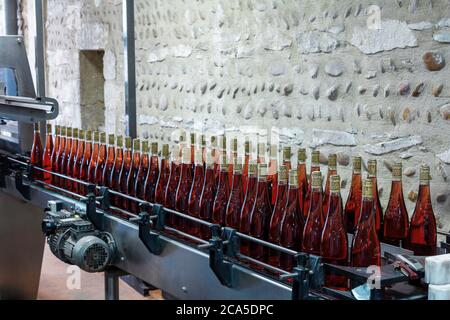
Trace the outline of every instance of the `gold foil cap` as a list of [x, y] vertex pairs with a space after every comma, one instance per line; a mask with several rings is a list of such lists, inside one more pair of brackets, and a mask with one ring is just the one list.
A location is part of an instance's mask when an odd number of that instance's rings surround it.
[[258, 166], [256, 161], [251, 161], [249, 164], [249, 175], [255, 176], [257, 175], [258, 167]]
[[67, 127], [63, 126], [61, 128], [61, 136], [66, 136], [67, 134]]
[[116, 140], [116, 144], [118, 148], [123, 148], [123, 136], [117, 136]]
[[168, 157], [169, 159], [169, 146], [168, 144], [164, 144], [162, 147], [162, 156], [167, 159]]
[[94, 131], [93, 135], [94, 137], [94, 143], [95, 143], [99, 142], [100, 138], [100, 133], [98, 131]]
[[190, 148], [184, 148], [183, 150], [182, 157], [183, 155], [182, 159], [184, 164], [191, 164], [191, 155]]
[[131, 149], [132, 145], [132, 138], [130, 137], [126, 137], [125, 140], [125, 148], [127, 149]]
[[306, 149], [302, 148], [301, 147], [298, 151], [298, 162], [303, 163], [306, 161]]
[[141, 147], [141, 143], [140, 139], [136, 138], [138, 139], [134, 139], [133, 142], [133, 149], [136, 153], [136, 151], [140, 151]]
[[149, 142], [145, 140], [143, 141], [142, 142], [142, 153], [148, 153], [149, 151]]
[[294, 187], [298, 187], [298, 171], [295, 169], [293, 169], [289, 171], [289, 185]]
[[100, 140], [101, 144], [106, 144], [106, 133], [102, 132], [100, 135]]
[[268, 168], [267, 164], [259, 164], [258, 167], [258, 173], [259, 179], [262, 179], [267, 178], [268, 172]]
[[36, 132], [40, 131], [40, 124], [41, 123], [37, 122], [35, 123], [34, 124], [34, 131]]
[[353, 171], [358, 173], [361, 172], [362, 160], [362, 158], [358, 156], [357, 156], [353, 158]]
[[201, 145], [202, 147], [206, 147], [206, 137], [203, 133], [201, 136]]
[[372, 159], [368, 161], [368, 171], [369, 177], [376, 177], [377, 173], [377, 161]]
[[373, 183], [371, 179], [367, 179], [363, 181], [363, 197], [366, 198], [373, 198]]
[[338, 175], [332, 175], [330, 178], [330, 188], [331, 192], [335, 193], [339, 193], [341, 189], [340, 183], [340, 176]]
[[222, 137], [222, 149], [225, 150], [227, 149], [227, 139], [225, 135], [223, 136]]
[[115, 144], [115, 135], [113, 134], [109, 134], [108, 137], [108, 144], [112, 146]]
[[397, 181], [402, 180], [402, 163], [394, 163], [392, 170], [392, 177], [394, 181]]
[[78, 139], [79, 135], [79, 129], [75, 128], [74, 128], [72, 133], [72, 137], [75, 139]]
[[195, 164], [198, 165], [202, 165], [203, 163], [203, 153], [201, 149], [197, 149], [199, 150], [195, 150]]
[[70, 127], [68, 127], [66, 131], [68, 139], [69, 138], [71, 138], [73, 133], [73, 129]]
[[337, 167], [337, 155], [335, 154], [330, 154], [328, 158], [328, 165], [329, 169], [331, 169], [335, 170]]
[[278, 183], [286, 184], [288, 180], [288, 167], [284, 165], [280, 165], [279, 170], [278, 179]]
[[157, 142], [153, 142], [151, 145], [151, 152], [153, 156], [154, 154], [154, 156], [158, 154], [158, 144]]
[[315, 188], [322, 188], [322, 176], [321, 172], [318, 171], [314, 171], [312, 174], [312, 187]]
[[233, 152], [237, 153], [238, 147], [238, 140], [237, 138], [233, 138], [232, 141], [232, 152]]
[[262, 157], [265, 156], [266, 148], [265, 143], [258, 143], [258, 149], [257, 151], [258, 157]]
[[85, 140], [86, 134], [86, 132], [84, 130], [80, 129], [79, 132], [79, 139], [81, 140]]
[[276, 145], [271, 145], [270, 148], [270, 157], [271, 159], [275, 159], [277, 158], [278, 150], [278, 146]]
[[320, 151], [316, 151], [318, 150], [312, 152], [312, 163], [317, 165], [320, 164]]
[[93, 138], [93, 134], [92, 130], [87, 130], [86, 133], [86, 138], [85, 138], [87, 142], [91, 142]]
[[287, 146], [283, 148], [283, 161], [286, 162], [290, 162], [291, 160], [292, 155], [292, 151], [291, 147]]
[[46, 126], [47, 135], [48, 134], [52, 134], [52, 126], [49, 122]]
[[190, 135], [190, 139], [191, 145], [195, 145], [196, 141], [196, 135], [195, 133], [191, 133]]
[[61, 133], [61, 126], [57, 125], [55, 127], [55, 133], [56, 135], [60, 135]]
[[247, 139], [245, 142], [245, 154], [248, 155], [250, 154], [251, 144], [250, 140]]
[[427, 165], [425, 164], [421, 166], [420, 171], [420, 185], [429, 185], [429, 181], [431, 180], [430, 169], [431, 168]]

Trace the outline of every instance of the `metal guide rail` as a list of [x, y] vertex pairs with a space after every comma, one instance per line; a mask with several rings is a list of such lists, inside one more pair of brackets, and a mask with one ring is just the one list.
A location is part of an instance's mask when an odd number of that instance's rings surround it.
[[[178, 299], [329, 299], [356, 299], [352, 292], [334, 290], [323, 286], [324, 274], [331, 273], [345, 275], [352, 284], [352, 288], [359, 287], [366, 289], [365, 299], [424, 299], [427, 295], [425, 286], [420, 283], [424, 273], [410, 273], [398, 263], [397, 255], [413, 255], [410, 251], [382, 243], [382, 251], [384, 264], [381, 268], [377, 286], [367, 288], [366, 284], [374, 276], [363, 268], [344, 267], [323, 263], [320, 257], [298, 252], [240, 233], [235, 230], [210, 223], [106, 188], [31, 166], [26, 157], [5, 155], [0, 154], [0, 188], [10, 193], [23, 198], [42, 209], [46, 208], [49, 200], [61, 200], [69, 210], [74, 210], [91, 222], [98, 230], [108, 232], [114, 237], [118, 254], [111, 265], [125, 273], [130, 274], [161, 290], [169, 296]], [[254, 243], [282, 254], [292, 256], [296, 264], [291, 272], [275, 267], [242, 254], [239, 249], [241, 240]], [[165, 220], [167, 215], [174, 215], [189, 222], [209, 227], [212, 237], [207, 241], [166, 225]], [[80, 195], [44, 182], [32, 180], [35, 169], [86, 186], [88, 191], [86, 195]], [[110, 201], [111, 196], [122, 197], [139, 204], [139, 214], [135, 214], [113, 206]]]

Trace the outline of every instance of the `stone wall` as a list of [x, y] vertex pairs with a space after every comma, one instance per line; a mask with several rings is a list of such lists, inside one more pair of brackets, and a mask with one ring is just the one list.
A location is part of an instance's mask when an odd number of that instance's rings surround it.
[[0, 31], [0, 35], [4, 35], [5, 31], [4, 20], [4, 11], [3, 7], [4, 5], [3, 0], [1, 0], [0, 3]]
[[[450, 228], [450, 185], [448, 181], [450, 158], [450, 104], [449, 66], [446, 62], [450, 61], [450, 5], [448, 0], [222, 0], [136, 0], [136, 39], [138, 114], [140, 135], [168, 142], [178, 128], [221, 131], [225, 128], [230, 135], [240, 132], [255, 132], [255, 128], [281, 133], [281, 142], [313, 148], [320, 148], [324, 155], [333, 152], [339, 153], [341, 173], [347, 181], [344, 197], [348, 191], [351, 169], [348, 158], [359, 153], [366, 161], [370, 158], [378, 158], [382, 205], [386, 206], [390, 188], [390, 165], [396, 161], [402, 161], [405, 168], [404, 184], [407, 206], [412, 214], [420, 164], [426, 161], [432, 168], [432, 186], [433, 204], [441, 227]], [[124, 125], [123, 60], [121, 0], [101, 1], [49, 0], [47, 25], [48, 75], [49, 94], [60, 101], [62, 108], [61, 121], [81, 125], [79, 99], [79, 50], [104, 50], [105, 104], [105, 127], [109, 132], [123, 133]]]

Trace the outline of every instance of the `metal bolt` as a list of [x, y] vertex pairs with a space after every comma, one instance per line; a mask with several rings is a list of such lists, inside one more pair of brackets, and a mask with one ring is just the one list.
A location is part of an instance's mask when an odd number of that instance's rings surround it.
[[187, 293], [187, 287], [186, 286], [182, 286], [181, 289], [184, 293]]
[[121, 261], [125, 261], [125, 257], [121, 257], [120, 259]]

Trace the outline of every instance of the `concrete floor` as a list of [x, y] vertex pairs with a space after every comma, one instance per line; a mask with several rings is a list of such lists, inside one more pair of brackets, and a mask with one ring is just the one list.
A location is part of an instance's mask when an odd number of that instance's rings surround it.
[[[92, 274], [81, 271], [80, 276], [80, 289], [67, 289], [68, 278], [70, 284], [70, 278], [74, 273], [68, 273], [68, 265], [56, 258], [51, 252], [47, 245], [45, 247], [44, 256], [41, 273], [40, 284], [38, 295], [38, 300], [104, 300], [104, 280], [103, 273], [98, 273]], [[156, 300], [161, 299], [160, 291], [151, 291], [150, 297], [143, 297], [122, 281], [120, 281], [120, 300]]]

